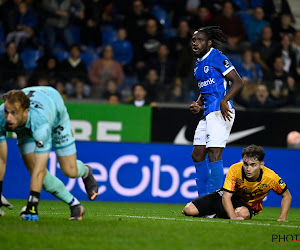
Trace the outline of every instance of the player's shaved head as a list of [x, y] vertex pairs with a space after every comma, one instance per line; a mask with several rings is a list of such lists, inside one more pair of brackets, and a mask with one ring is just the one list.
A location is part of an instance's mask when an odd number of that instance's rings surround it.
[[248, 146], [248, 147], [243, 149], [242, 153], [242, 157], [247, 156], [247, 157], [256, 159], [261, 162], [264, 161], [265, 153], [263, 147], [252, 144], [253, 145]]
[[23, 91], [19, 90], [11, 90], [9, 91], [3, 95], [3, 98], [4, 102], [14, 103], [18, 102], [20, 103], [22, 108], [25, 109], [29, 108], [30, 103], [30, 99], [29, 98]]

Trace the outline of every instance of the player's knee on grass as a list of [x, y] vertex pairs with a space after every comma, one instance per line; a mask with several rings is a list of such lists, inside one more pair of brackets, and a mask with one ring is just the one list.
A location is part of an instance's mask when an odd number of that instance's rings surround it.
[[241, 206], [243, 207], [239, 207], [235, 209], [235, 213], [237, 217], [241, 217], [245, 219], [243, 220], [247, 220], [250, 219], [250, 213], [247, 207]]
[[182, 212], [182, 214], [186, 215], [187, 216], [195, 216], [199, 214], [199, 212], [195, 205], [191, 202], [190, 202], [188, 203], [187, 203]]

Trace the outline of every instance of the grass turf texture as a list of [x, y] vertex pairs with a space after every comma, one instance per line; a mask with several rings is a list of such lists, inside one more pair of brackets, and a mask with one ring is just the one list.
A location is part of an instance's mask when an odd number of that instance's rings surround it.
[[249, 221], [234, 221], [219, 219], [209, 219], [185, 217], [180, 213], [184, 205], [132, 203], [83, 202], [86, 212], [82, 221], [68, 221], [70, 214], [68, 206], [58, 201], [41, 201], [39, 205], [39, 222], [20, 221], [19, 216], [20, 209], [27, 203], [23, 200], [10, 200], [14, 206], [14, 210], [3, 209], [7, 214], [0, 218], [0, 249], [11, 249], [15, 248], [30, 249], [44, 249], [48, 248], [63, 249], [272, 249], [300, 249], [300, 242], [275, 243], [278, 241], [272, 242], [272, 235], [294, 235], [299, 234], [298, 239], [300, 241], [300, 209], [291, 209], [288, 216], [289, 222], [276, 222], [280, 208], [264, 208], [263, 212]]

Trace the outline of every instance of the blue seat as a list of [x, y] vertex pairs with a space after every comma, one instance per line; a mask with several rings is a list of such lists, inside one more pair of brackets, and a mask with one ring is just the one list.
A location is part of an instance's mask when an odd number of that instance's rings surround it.
[[171, 29], [171, 27], [168, 14], [165, 10], [159, 7], [155, 7], [152, 11], [152, 13], [160, 23], [163, 27], [163, 28], [167, 30]]
[[79, 27], [72, 27], [72, 34], [73, 40], [75, 44], [81, 44], [81, 39], [80, 37], [81, 31]]
[[33, 50], [29, 49], [21, 52], [21, 58], [24, 64], [24, 67], [26, 71], [31, 71], [37, 66], [37, 62], [38, 60], [41, 56], [42, 55], [40, 51], [38, 50]]
[[111, 29], [104, 29], [101, 31], [102, 35], [102, 42], [103, 46], [110, 45], [117, 40], [117, 35], [115, 30]]
[[68, 58], [69, 56], [69, 52], [62, 50], [54, 50], [52, 53], [55, 55], [59, 62], [63, 61], [63, 60]]
[[5, 42], [5, 34], [3, 26], [0, 24], [0, 42]]
[[80, 59], [81, 58], [83, 62], [86, 62], [84, 63], [86, 64], [88, 71], [93, 61], [99, 58], [97, 53], [86, 52], [82, 52], [80, 55]]

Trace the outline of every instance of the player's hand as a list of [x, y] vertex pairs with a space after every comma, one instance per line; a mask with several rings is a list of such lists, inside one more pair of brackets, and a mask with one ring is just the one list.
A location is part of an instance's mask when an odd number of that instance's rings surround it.
[[193, 101], [189, 108], [192, 113], [195, 114], [199, 113], [201, 108], [199, 104], [197, 102]]
[[23, 220], [32, 221], [37, 221], [39, 220], [37, 208], [37, 203], [34, 203], [28, 202], [25, 213], [23, 219]]
[[277, 221], [280, 222], [289, 222], [285, 219], [278, 218]]
[[228, 120], [229, 122], [232, 118], [231, 114], [233, 113], [230, 109], [226, 101], [222, 100], [221, 99], [220, 106], [221, 113], [225, 121]]
[[229, 218], [232, 220], [244, 220], [244, 217], [232, 217], [234, 218]]

